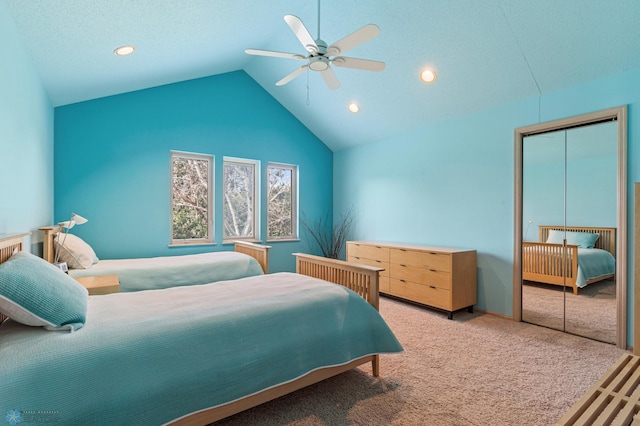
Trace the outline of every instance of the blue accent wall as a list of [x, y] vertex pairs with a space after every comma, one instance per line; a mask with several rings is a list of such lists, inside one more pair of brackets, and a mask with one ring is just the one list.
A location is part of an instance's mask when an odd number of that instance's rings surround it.
[[382, 240], [473, 249], [478, 250], [478, 308], [507, 316], [512, 316], [514, 227], [514, 128], [628, 104], [628, 256], [628, 341], [632, 345], [633, 291], [633, 183], [640, 179], [640, 68], [628, 72], [529, 99], [429, 126], [372, 144], [334, 153], [334, 217], [352, 206], [358, 219], [353, 238]]
[[[333, 154], [326, 146], [243, 71], [238, 71], [94, 100], [55, 108], [55, 222], [67, 220], [73, 211], [89, 219], [88, 223], [74, 228], [73, 232], [88, 241], [102, 259], [171, 255], [234, 249], [231, 245], [188, 247], [168, 247], [170, 235], [170, 150], [176, 150], [214, 155], [215, 241], [222, 242], [222, 163], [224, 155], [261, 161], [262, 190], [260, 239], [266, 240], [266, 166], [269, 161], [299, 165], [300, 210], [313, 217], [332, 209], [332, 182]], [[294, 271], [295, 264], [292, 252], [308, 250], [303, 242], [274, 242], [270, 257], [270, 271]]]
[[42, 241], [42, 236], [37, 229], [52, 221], [53, 200], [53, 108], [45, 91], [32, 59], [21, 39], [5, 3], [0, 1], [0, 39], [3, 45], [3, 56], [0, 68], [0, 180], [3, 184], [0, 193], [0, 234], [32, 232], [31, 236], [26, 239], [27, 247], [34, 253], [41, 252], [41, 246], [36, 244]]

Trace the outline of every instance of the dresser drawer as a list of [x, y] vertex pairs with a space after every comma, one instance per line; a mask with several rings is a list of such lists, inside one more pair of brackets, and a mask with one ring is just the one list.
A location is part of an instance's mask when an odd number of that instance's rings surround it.
[[451, 289], [451, 273], [417, 267], [408, 266], [401, 264], [392, 263], [390, 269], [390, 276], [397, 279], [407, 281], [429, 285], [444, 289]]
[[392, 248], [390, 251], [390, 262], [410, 266], [416, 266], [439, 271], [451, 272], [451, 255], [447, 253], [442, 253], [423, 251], [400, 249]]
[[389, 260], [389, 248], [375, 245], [371, 245], [354, 243], [347, 243], [347, 252], [348, 256], [352, 256], [356, 257], [382, 261], [387, 263]]
[[427, 305], [446, 310], [451, 310], [451, 291], [433, 286], [424, 285], [411, 282], [404, 282], [398, 279], [392, 278], [390, 280], [390, 294]]
[[390, 278], [387, 276], [380, 276], [379, 279], [379, 290], [380, 292], [389, 294], [390, 292]]
[[357, 263], [375, 267], [384, 268], [384, 271], [380, 271], [380, 276], [389, 276], [389, 262], [385, 262], [383, 261], [370, 259], [362, 257], [354, 256], [350, 254], [347, 258], [347, 261], [353, 263]]

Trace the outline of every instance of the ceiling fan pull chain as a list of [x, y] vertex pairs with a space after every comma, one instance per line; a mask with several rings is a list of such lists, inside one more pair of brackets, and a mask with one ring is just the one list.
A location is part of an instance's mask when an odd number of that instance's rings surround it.
[[307, 90], [306, 105], [309, 106], [310, 104], [310, 98], [309, 79], [309, 68], [307, 68], [306, 76], [307, 78], [306, 88]]

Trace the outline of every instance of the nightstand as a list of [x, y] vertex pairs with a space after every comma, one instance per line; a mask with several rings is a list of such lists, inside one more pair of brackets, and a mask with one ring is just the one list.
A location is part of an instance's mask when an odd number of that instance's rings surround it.
[[114, 274], [112, 275], [79, 277], [75, 278], [78, 282], [88, 289], [90, 295], [103, 295], [112, 293], [116, 293], [120, 291], [118, 276]]

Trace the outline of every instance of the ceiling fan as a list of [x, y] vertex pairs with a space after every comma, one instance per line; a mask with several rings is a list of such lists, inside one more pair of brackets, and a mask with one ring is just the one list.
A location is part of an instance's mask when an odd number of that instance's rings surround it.
[[340, 83], [331, 65], [339, 67], [357, 69], [369, 71], [382, 71], [385, 67], [385, 62], [340, 56], [348, 51], [376, 37], [380, 32], [378, 26], [369, 24], [346, 36], [333, 44], [329, 45], [320, 38], [320, 0], [318, 0], [318, 37], [314, 40], [300, 19], [293, 15], [285, 15], [283, 18], [308, 53], [307, 55], [255, 49], [245, 49], [246, 54], [301, 60], [307, 62], [277, 82], [277, 87], [286, 84], [307, 70], [319, 72], [329, 89], [334, 90], [340, 87]]

